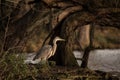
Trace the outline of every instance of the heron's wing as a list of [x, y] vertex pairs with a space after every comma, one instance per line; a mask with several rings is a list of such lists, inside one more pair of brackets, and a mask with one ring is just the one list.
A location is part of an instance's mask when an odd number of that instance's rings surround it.
[[46, 57], [47, 58], [50, 54], [52, 50], [52, 46], [50, 45], [46, 45], [41, 48], [33, 59], [34, 60], [41, 58], [45, 58]]

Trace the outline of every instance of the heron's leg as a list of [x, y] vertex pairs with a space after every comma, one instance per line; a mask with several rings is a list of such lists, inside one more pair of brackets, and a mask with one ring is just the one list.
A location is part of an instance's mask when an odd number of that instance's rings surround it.
[[49, 63], [47, 59], [44, 59], [44, 65], [49, 68], [50, 68]]
[[47, 59], [46, 58], [42, 58], [42, 64], [46, 65], [47, 63]]
[[44, 60], [44, 63], [48, 68], [49, 64], [48, 60]]

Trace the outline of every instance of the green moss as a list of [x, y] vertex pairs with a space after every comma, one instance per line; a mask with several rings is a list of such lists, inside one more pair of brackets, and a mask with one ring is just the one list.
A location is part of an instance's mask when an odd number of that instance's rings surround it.
[[9, 54], [11, 53], [8, 54], [4, 57], [0, 59], [0, 70], [1, 68], [0, 73], [2, 73], [0, 76], [1, 79], [4, 80], [16, 80], [17, 79], [18, 80], [23, 79], [28, 77], [35, 78], [36, 74], [37, 74], [37, 70], [34, 66], [30, 66], [22, 63], [25, 63], [23, 61], [24, 57], [21, 55], [22, 56], [17, 56], [14, 54]]

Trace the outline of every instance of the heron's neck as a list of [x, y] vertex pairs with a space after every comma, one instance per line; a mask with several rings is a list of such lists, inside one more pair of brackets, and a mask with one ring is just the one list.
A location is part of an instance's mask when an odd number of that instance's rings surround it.
[[55, 43], [58, 41], [53, 41], [53, 50], [52, 55], [54, 55], [57, 48], [57, 44]]

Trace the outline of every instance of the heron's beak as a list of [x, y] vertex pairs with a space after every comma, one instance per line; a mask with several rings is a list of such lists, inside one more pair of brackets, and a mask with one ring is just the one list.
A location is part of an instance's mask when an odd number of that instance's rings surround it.
[[60, 41], [65, 41], [65, 39], [60, 39]]

